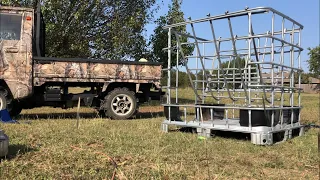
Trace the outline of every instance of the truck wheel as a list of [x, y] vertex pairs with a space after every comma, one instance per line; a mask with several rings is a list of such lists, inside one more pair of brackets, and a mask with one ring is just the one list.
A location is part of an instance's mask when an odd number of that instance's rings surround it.
[[15, 101], [10, 98], [9, 97], [8, 93], [6, 89], [0, 88], [0, 110], [7, 109], [10, 115], [11, 116], [13, 117], [19, 115], [21, 113], [22, 109], [22, 107]]
[[136, 113], [137, 105], [137, 101], [135, 95], [135, 93], [127, 88], [117, 88], [112, 91], [108, 93], [109, 94], [105, 97], [105, 101], [104, 108], [105, 106], [105, 111], [104, 111], [107, 116], [113, 119], [126, 119], [130, 118]]

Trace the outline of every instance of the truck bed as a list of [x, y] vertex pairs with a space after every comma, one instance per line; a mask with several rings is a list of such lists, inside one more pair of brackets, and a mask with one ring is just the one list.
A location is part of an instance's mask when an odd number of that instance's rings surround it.
[[107, 82], [122, 82], [145, 83], [153, 83], [157, 85], [161, 79], [161, 75], [162, 63], [150, 62], [123, 61], [115, 60], [102, 60], [92, 59], [70, 58], [61, 58], [39, 57], [33, 57], [34, 63], [33, 69], [34, 79], [34, 86], [40, 86], [47, 82], [98, 82], [102, 83]]

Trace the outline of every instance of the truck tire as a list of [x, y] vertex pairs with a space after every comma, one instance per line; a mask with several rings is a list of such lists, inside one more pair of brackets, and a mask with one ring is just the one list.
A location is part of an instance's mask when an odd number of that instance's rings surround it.
[[118, 119], [116, 120], [123, 119], [128, 119], [135, 115], [137, 111], [137, 100], [134, 92], [129, 90], [128, 88], [117, 88], [110, 92], [109, 92], [107, 96], [105, 97], [103, 107], [104, 107], [104, 111], [103, 111], [105, 115], [112, 119]]
[[7, 107], [7, 103], [5, 95], [1, 92], [0, 93], [0, 110], [6, 109]]
[[16, 116], [20, 114], [22, 110], [22, 108], [19, 104], [19, 103], [15, 101], [10, 98], [6, 89], [0, 88], [0, 110], [7, 109], [11, 117], [12, 117]]

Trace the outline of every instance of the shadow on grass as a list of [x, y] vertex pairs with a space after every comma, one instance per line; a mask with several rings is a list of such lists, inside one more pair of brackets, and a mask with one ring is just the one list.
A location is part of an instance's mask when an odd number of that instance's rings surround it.
[[136, 114], [136, 118], [133, 119], [144, 119], [155, 118], [164, 117], [164, 112], [162, 111], [156, 111], [154, 112], [140, 112]]
[[[153, 100], [148, 103], [140, 105], [141, 107], [152, 106], [161, 106], [161, 105], [166, 103], [166, 100], [163, 102], [158, 101], [154, 100]], [[196, 102], [192, 99], [178, 98], [179, 105], [180, 104], [193, 104]], [[171, 102], [176, 102], [176, 99], [175, 98], [171, 98]]]
[[[36, 114], [38, 113], [30, 114], [23, 114], [16, 120], [32, 120], [45, 119], [62, 120], [71, 119], [75, 119], [77, 118], [77, 114], [78, 113], [74, 112], [66, 113], [42, 113]], [[141, 112], [137, 113], [135, 118], [132, 118], [133, 120], [136, 119], [136, 120], [141, 119], [157, 118], [165, 116], [163, 111], [155, 111], [153, 112]], [[99, 113], [80, 113], [80, 118], [83, 119], [87, 119], [102, 118], [97, 114]], [[104, 118], [103, 116], [103, 119], [107, 119], [109, 118]]]
[[20, 155], [23, 155], [29, 152], [38, 151], [38, 149], [31, 147], [28, 146], [23, 144], [9, 144], [8, 151], [8, 155], [4, 158], [7, 160], [11, 160], [15, 158]]
[[249, 133], [232, 132], [228, 131], [215, 131], [214, 134], [216, 136], [224, 138], [231, 139], [242, 140], [247, 141], [251, 140], [251, 134]]
[[[73, 119], [77, 118], [77, 113], [75, 112], [67, 112], [65, 113], [61, 112], [61, 113], [54, 112], [52, 113], [38, 113], [22, 114], [14, 119], [19, 120], [29, 120], [48, 119], [52, 119], [57, 120], [61, 119], [62, 120], [69, 119]], [[155, 118], [164, 117], [163, 107], [159, 101], [150, 101], [152, 102], [140, 105], [140, 107], [142, 111], [137, 113], [136, 117], [132, 119], [142, 119]], [[80, 115], [81, 119], [88, 119], [101, 118], [98, 113], [99, 112], [85, 113], [81, 113], [80, 111]], [[179, 104], [194, 104], [194, 100], [184, 99], [179, 99]], [[142, 109], [145, 108], [149, 108], [147, 107], [152, 107], [150, 112], [147, 112]], [[152, 109], [157, 106], [162, 107], [159, 109]], [[175, 102], [175, 98], [172, 98], [172, 102]], [[182, 114], [182, 110], [180, 113]]]
[[[61, 119], [65, 120], [66, 119], [73, 119], [77, 118], [77, 113], [75, 112], [70, 112], [66, 113], [41, 113], [27, 114], [23, 114], [16, 120], [29, 120], [46, 119], [53, 119], [57, 120]], [[80, 118], [84, 119], [88, 119], [99, 118], [99, 115], [96, 113], [80, 113]]]

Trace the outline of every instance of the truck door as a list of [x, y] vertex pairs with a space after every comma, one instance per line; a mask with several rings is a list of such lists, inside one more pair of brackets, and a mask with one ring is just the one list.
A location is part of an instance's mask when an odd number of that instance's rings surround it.
[[28, 96], [32, 93], [32, 39], [33, 17], [33, 9], [27, 9], [11, 7], [0, 7], [0, 79], [5, 81], [9, 88], [14, 98], [22, 98]]

